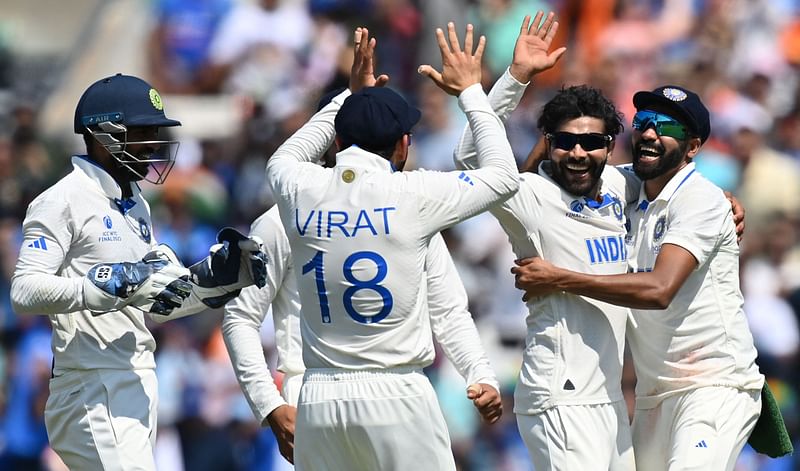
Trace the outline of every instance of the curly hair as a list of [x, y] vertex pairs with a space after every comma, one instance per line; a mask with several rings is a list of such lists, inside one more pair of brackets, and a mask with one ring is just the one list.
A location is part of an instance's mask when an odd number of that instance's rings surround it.
[[563, 88], [550, 100], [544, 106], [537, 123], [538, 128], [545, 134], [555, 132], [559, 125], [567, 121], [586, 116], [601, 119], [604, 123], [605, 133], [612, 136], [619, 135], [623, 131], [622, 115], [608, 98], [598, 89], [585, 85], [579, 85]]

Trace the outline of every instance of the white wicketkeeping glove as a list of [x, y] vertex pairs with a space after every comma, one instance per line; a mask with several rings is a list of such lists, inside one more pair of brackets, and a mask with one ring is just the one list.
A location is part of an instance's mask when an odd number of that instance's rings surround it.
[[190, 273], [177, 259], [171, 259], [172, 252], [169, 248], [169, 256], [158, 250], [150, 252], [139, 262], [100, 263], [92, 266], [84, 278], [83, 284], [84, 304], [87, 309], [97, 314], [118, 310], [127, 306], [132, 306], [151, 313], [168, 315], [173, 309], [180, 306], [184, 300], [191, 294], [192, 284], [188, 281]]

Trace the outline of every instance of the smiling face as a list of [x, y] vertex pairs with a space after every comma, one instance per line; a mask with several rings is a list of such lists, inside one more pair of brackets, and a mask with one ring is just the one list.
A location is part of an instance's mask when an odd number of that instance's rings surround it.
[[[696, 140], [699, 148], [699, 139], [687, 135], [684, 139], [680, 139], [666, 135], [660, 135], [654, 123], [648, 123], [644, 129], [638, 129], [635, 125], [632, 134], [632, 146], [633, 168], [637, 176], [643, 180], [651, 180], [661, 177], [670, 178], [688, 163], [687, 157], [694, 156], [689, 154], [691, 141]], [[659, 109], [655, 106], [653, 111], [669, 115], [669, 110]]]
[[[594, 197], [597, 191], [599, 180], [609, 156], [613, 148], [614, 141], [609, 141], [602, 147], [590, 150], [585, 149], [579, 141], [584, 138], [579, 138], [569, 150], [561, 148], [563, 143], [555, 137], [560, 133], [568, 133], [576, 135], [592, 134], [595, 138], [606, 134], [603, 120], [593, 117], [583, 116], [561, 123], [547, 139], [550, 158], [552, 162], [551, 169], [551, 176], [560, 186], [573, 195]], [[571, 139], [562, 139], [567, 142]]]

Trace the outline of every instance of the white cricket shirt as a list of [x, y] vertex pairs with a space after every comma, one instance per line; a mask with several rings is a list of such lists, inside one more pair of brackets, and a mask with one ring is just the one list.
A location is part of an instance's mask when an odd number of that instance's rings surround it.
[[338, 153], [335, 169], [323, 168], [309, 161], [325, 150], [334, 137], [333, 119], [348, 91], [339, 95], [279, 148], [267, 163], [267, 177], [278, 200], [279, 211], [291, 245], [302, 306], [301, 323], [304, 363], [309, 368], [380, 369], [404, 366], [421, 367], [430, 364], [434, 357], [425, 290], [425, 259], [431, 237], [441, 230], [485, 210], [491, 205], [507, 198], [517, 190], [519, 181], [513, 156], [501, 123], [491, 109], [478, 83], [460, 94], [459, 103], [473, 128], [483, 169], [464, 172], [393, 172], [388, 160], [353, 146]]
[[260, 333], [261, 327], [271, 306], [277, 352], [277, 369], [288, 375], [302, 374], [305, 370], [302, 360], [302, 347], [299, 321], [300, 301], [292, 264], [289, 243], [279, 217], [277, 205], [252, 222], [250, 235], [261, 237], [268, 260], [266, 285], [260, 289], [255, 286], [243, 288], [239, 296], [226, 304], [222, 327], [223, 336], [238, 380], [255, 416], [260, 424], [275, 408], [287, 403], [277, 390], [265, 360]]
[[743, 309], [743, 299], [739, 285], [739, 248], [730, 205], [723, 192], [696, 171], [693, 162], [676, 174], [653, 201], [648, 201], [642, 188], [638, 204], [629, 208], [630, 230], [628, 244], [631, 271], [652, 271], [662, 244], [673, 244], [688, 250], [697, 259], [697, 266], [665, 310], [631, 310], [639, 327], [629, 329], [627, 335], [633, 356], [637, 377], [636, 408], [646, 409], [655, 407], [668, 395], [704, 386], [726, 386], [747, 390], [759, 390], [763, 384], [763, 377], [755, 364], [756, 352]]
[[[273, 207], [251, 224], [251, 235], [259, 236], [264, 242], [264, 249], [269, 258], [267, 286], [260, 289], [254, 286], [243, 289], [240, 295], [226, 305], [222, 328], [223, 334], [237, 378], [256, 418], [261, 423], [276, 408], [288, 402], [296, 406], [291, 398], [283, 398], [278, 391], [265, 361], [261, 344], [260, 329], [271, 306], [278, 354], [276, 369], [290, 375], [302, 374], [305, 370], [302, 360], [302, 343], [299, 318], [300, 304], [288, 239], [279, 218], [277, 205]], [[426, 328], [428, 337], [433, 333], [446, 355], [469, 384], [480, 382], [493, 385], [499, 392], [499, 385], [481, 344], [478, 333], [468, 309], [468, 297], [441, 235], [436, 233], [431, 240], [425, 263], [430, 327]]]
[[155, 342], [145, 324], [145, 313], [132, 307], [96, 316], [83, 308], [82, 278], [92, 265], [103, 262], [137, 262], [154, 246], [150, 210], [137, 185], [133, 184], [133, 196], [125, 203], [121, 202], [121, 189], [109, 174], [84, 156], [76, 156], [72, 158], [73, 171], [41, 194], [29, 205], [23, 225], [23, 241], [12, 281], [11, 296], [17, 314], [49, 314], [53, 333], [54, 373], [57, 377], [66, 370], [154, 368]]
[[[625, 330], [629, 309], [588, 298], [561, 292], [528, 301], [526, 347], [515, 393], [514, 412], [520, 414], [535, 414], [558, 405], [592, 404], [609, 403], [622, 399], [621, 382]], [[607, 165], [602, 173], [600, 193], [602, 202], [592, 201], [570, 194], [549, 177], [545, 167], [551, 162], [544, 161], [537, 174], [527, 173], [521, 175], [520, 190], [512, 197], [491, 211], [508, 235], [515, 255], [519, 258], [539, 256], [557, 266], [584, 273], [597, 274], [621, 274], [627, 271], [627, 250], [624, 242], [626, 233], [624, 210], [627, 201], [634, 199], [640, 185], [639, 180]], [[488, 97], [500, 117], [506, 118], [517, 105], [526, 85], [519, 82], [507, 70], [494, 86]], [[471, 133], [466, 129], [455, 155], [456, 165], [469, 168], [475, 165]]]

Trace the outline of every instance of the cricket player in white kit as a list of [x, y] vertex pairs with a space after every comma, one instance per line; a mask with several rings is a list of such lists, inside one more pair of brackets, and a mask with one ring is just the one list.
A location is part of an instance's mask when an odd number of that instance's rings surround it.
[[[299, 400], [294, 466], [302, 470], [360, 470], [455, 469], [447, 430], [433, 390], [422, 369], [435, 358], [426, 310], [425, 260], [431, 238], [441, 230], [474, 215], [511, 196], [517, 190], [519, 181], [513, 156], [500, 121], [492, 111], [480, 86], [480, 61], [486, 40], [481, 37], [474, 55], [471, 24], [468, 28], [462, 52], [452, 23], [448, 25], [449, 47], [441, 30], [436, 30], [444, 64], [442, 74], [425, 65], [420, 69], [444, 90], [457, 97], [474, 131], [481, 169], [465, 172], [401, 172], [407, 156], [408, 136], [420, 113], [389, 89], [367, 86], [382, 83], [372, 78], [371, 55], [375, 43], [363, 28], [356, 36], [356, 50], [369, 53], [365, 73], [351, 73], [351, 89], [338, 96], [293, 136], [268, 161], [267, 172], [291, 246], [302, 306], [301, 321], [305, 374]], [[340, 150], [334, 170], [322, 168], [309, 161], [328, 147], [335, 134]]]
[[526, 260], [516, 269], [518, 285], [530, 296], [555, 289], [580, 294], [631, 308], [637, 325], [627, 331], [637, 376], [633, 437], [637, 468], [649, 470], [733, 470], [737, 457], [761, 414], [760, 391], [765, 381], [754, 361], [757, 355], [742, 307], [743, 300], [739, 285], [739, 249], [730, 205], [723, 192], [698, 173], [691, 161], [710, 134], [709, 112], [695, 93], [674, 85], [634, 94], [633, 171], [644, 181], [638, 203], [629, 209], [631, 227], [627, 242], [631, 274], [611, 276], [585, 275], [558, 268], [538, 259]]
[[[152, 452], [156, 433], [157, 387], [154, 358], [155, 342], [145, 323], [145, 313], [158, 321], [201, 311], [210, 301], [196, 296], [200, 292], [214, 296], [216, 301], [231, 298], [235, 290], [253, 282], [214, 291], [215, 274], [238, 277], [240, 264], [230, 267], [216, 264], [221, 260], [216, 254], [213, 267], [203, 262], [188, 269], [166, 255], [168, 248], [157, 248], [152, 233], [150, 210], [136, 182], [145, 178], [154, 183], [163, 183], [174, 162], [177, 142], [158, 140], [158, 128], [181, 125], [165, 116], [159, 93], [140, 78], [118, 74], [96, 82], [85, 91], [75, 110], [74, 132], [84, 135], [88, 154], [72, 157], [73, 171], [35, 199], [29, 206], [23, 225], [24, 239], [12, 281], [11, 298], [16, 313], [49, 315], [52, 328], [53, 369], [44, 417], [51, 446], [71, 470], [156, 470]], [[155, 179], [148, 176], [151, 164], [157, 164]], [[230, 268], [236, 272], [217, 271]]]
[[[298, 397], [305, 367], [302, 361], [302, 341], [300, 333], [300, 303], [288, 239], [279, 218], [277, 205], [253, 222], [250, 235], [262, 238], [269, 259], [267, 284], [264, 288], [251, 287], [243, 289], [240, 295], [226, 305], [222, 328], [224, 338], [238, 380], [256, 418], [263, 425], [269, 425], [275, 434], [283, 456], [291, 462]], [[483, 349], [475, 347], [481, 345], [477, 330], [469, 312], [466, 292], [442, 237], [438, 233], [431, 240], [425, 263], [430, 321], [428, 336], [432, 333], [448, 357], [469, 384], [477, 388], [479, 384], [491, 386], [499, 401], [499, 384]], [[264, 358], [259, 332], [271, 305], [277, 352], [277, 370], [283, 373], [281, 393], [278, 392]], [[493, 420], [495, 411], [492, 403], [487, 403], [485, 407], [479, 409], [485, 420]]]
[[[568, 293], [555, 293], [528, 301], [526, 348], [513, 402], [519, 428], [536, 470], [634, 470], [634, 460], [627, 410], [621, 388], [625, 330], [629, 310]], [[627, 265], [624, 206], [638, 194], [640, 182], [605, 164], [614, 147], [614, 139], [623, 127], [614, 105], [597, 90], [584, 86], [564, 88], [544, 106], [538, 124], [545, 136], [549, 159], [541, 163], [538, 174], [522, 173], [519, 193], [491, 210], [508, 235], [515, 254], [520, 258], [536, 255], [557, 264], [587, 273], [604, 274], [626, 273]], [[488, 94], [493, 107], [503, 121], [513, 112], [532, 76], [553, 66], [565, 48], [547, 53], [558, 27], [551, 12], [542, 23], [543, 13], [539, 11], [532, 23], [525, 17], [515, 48], [512, 64]], [[455, 153], [457, 167], [472, 168], [476, 162], [472, 131], [466, 129]]]

